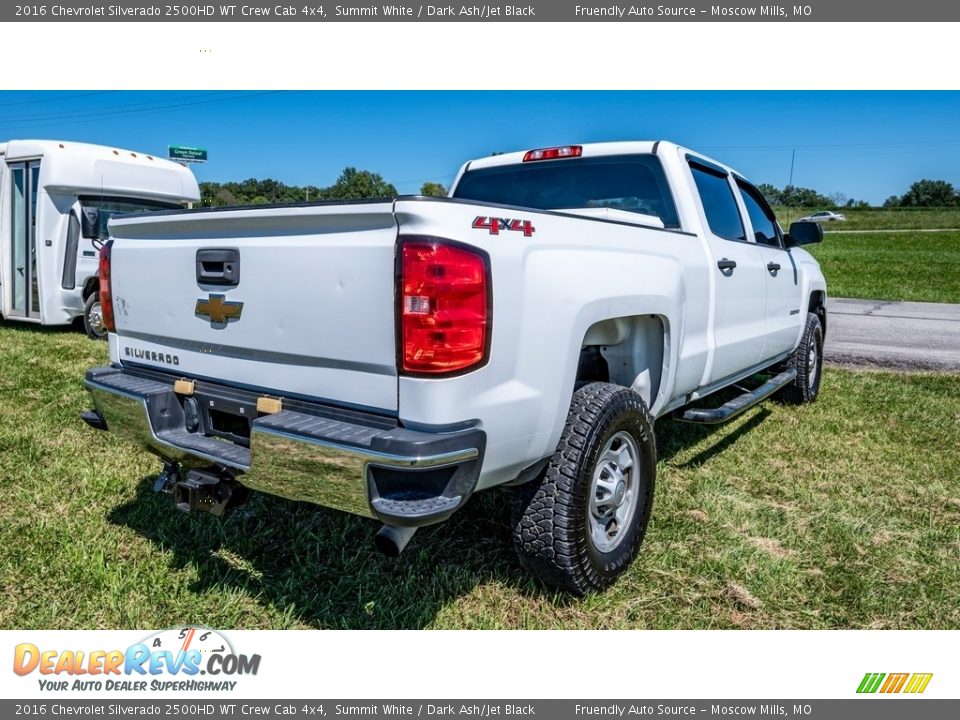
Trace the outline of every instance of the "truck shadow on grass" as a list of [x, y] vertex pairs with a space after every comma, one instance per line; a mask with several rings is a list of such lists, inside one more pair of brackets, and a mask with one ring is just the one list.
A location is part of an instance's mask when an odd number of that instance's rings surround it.
[[[135, 500], [111, 510], [109, 521], [132, 528], [171, 556], [172, 569], [194, 568], [198, 576], [186, 590], [193, 595], [222, 594], [225, 602], [213, 618], [195, 617], [189, 621], [221, 626], [248, 627], [279, 626], [272, 618], [283, 617], [279, 624], [339, 629], [417, 629], [431, 626], [450, 604], [485, 584], [495, 583], [557, 609], [581, 602], [573, 598], [554, 594], [536, 584], [518, 564], [511, 542], [511, 493], [505, 489], [479, 494], [447, 523], [419, 531], [399, 560], [386, 559], [374, 549], [373, 538], [377, 522], [277, 497], [254, 494], [250, 502], [221, 518], [200, 514], [191, 516], [175, 511], [171, 497], [152, 491], [152, 476], [141, 481]], [[657, 425], [659, 457], [666, 462], [685, 449], [710, 437], [715, 429], [662, 419]], [[682, 463], [686, 466], [704, 463], [763, 421], [765, 410]], [[489, 616], [490, 627], [523, 625], [516, 608], [495, 608]], [[272, 613], [250, 614], [253, 603], [270, 608]], [[456, 624], [459, 618], [453, 617], [439, 624]]]
[[13, 320], [0, 317], [0, 330], [9, 330], [32, 334], [39, 336], [78, 335], [82, 336], [84, 334], [83, 325], [83, 317], [76, 318], [72, 324], [64, 325], [51, 325], [47, 326], [29, 322]]

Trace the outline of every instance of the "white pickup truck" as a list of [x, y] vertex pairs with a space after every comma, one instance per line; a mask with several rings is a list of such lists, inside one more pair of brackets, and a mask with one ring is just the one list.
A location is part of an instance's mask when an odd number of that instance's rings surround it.
[[[812, 402], [819, 392], [827, 290], [819, 265], [801, 246], [823, 239], [819, 225], [796, 222], [785, 235], [761, 194], [735, 170], [670, 142], [623, 142], [547, 148], [477, 159], [463, 165], [448, 198], [411, 197], [348, 203], [163, 212], [112, 218], [101, 261], [100, 296], [109, 334], [110, 365], [90, 370], [85, 378], [96, 408], [83, 414], [88, 424], [129, 438], [165, 461], [156, 486], [173, 494], [180, 509], [222, 512], [252, 489], [379, 519], [378, 548], [397, 555], [417, 528], [445, 520], [478, 491], [515, 484], [520, 501], [515, 524], [516, 547], [525, 566], [549, 586], [579, 594], [604, 588], [624, 572], [638, 552], [651, 513], [656, 469], [653, 421], [670, 413], [689, 422], [720, 423], [774, 393], [786, 402]], [[758, 374], [755, 386], [718, 407], [696, 407], [697, 400]]]

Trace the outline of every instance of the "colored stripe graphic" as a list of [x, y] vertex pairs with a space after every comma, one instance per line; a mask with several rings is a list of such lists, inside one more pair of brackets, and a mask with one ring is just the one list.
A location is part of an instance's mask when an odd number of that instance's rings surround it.
[[922, 693], [924, 692], [932, 677], [932, 673], [915, 673], [912, 676], [904, 692], [907, 693]]
[[857, 693], [875, 693], [886, 674], [882, 673], [866, 673], [857, 690]]
[[923, 693], [932, 678], [933, 673], [893, 673], [889, 674], [868, 672], [864, 676], [856, 691], [860, 694], [870, 694], [874, 693], [889, 694], [905, 693], [914, 694]]
[[898, 693], [901, 689], [909, 676], [909, 673], [890, 673], [880, 689], [880, 693]]

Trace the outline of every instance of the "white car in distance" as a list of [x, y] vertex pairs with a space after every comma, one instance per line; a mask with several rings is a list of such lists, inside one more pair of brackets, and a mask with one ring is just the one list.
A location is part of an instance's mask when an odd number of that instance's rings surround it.
[[815, 222], [819, 223], [824, 222], [839, 222], [846, 221], [845, 214], [832, 211], [821, 211], [799, 219], [798, 222]]

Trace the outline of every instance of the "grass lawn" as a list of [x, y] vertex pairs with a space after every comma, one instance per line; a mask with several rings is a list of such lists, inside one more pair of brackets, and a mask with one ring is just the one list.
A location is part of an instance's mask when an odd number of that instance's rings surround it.
[[960, 628], [960, 376], [827, 371], [820, 401], [801, 410], [767, 403], [725, 427], [712, 430], [665, 421], [658, 423], [659, 483], [652, 523], [640, 558], [612, 591], [581, 601], [549, 594], [527, 579], [512, 556], [503, 492], [478, 496], [448, 524], [420, 532], [400, 561], [385, 560], [372, 549], [374, 522], [264, 496], [225, 519], [176, 513], [169, 497], [152, 493], [149, 478], [160, 466], [156, 460], [80, 423], [77, 414], [89, 404], [81, 382], [84, 369], [105, 361], [105, 347], [71, 331], [41, 331], [0, 322], [0, 521], [0, 628], [166, 627], [186, 622], [230, 628]]
[[960, 303], [960, 232], [913, 233], [909, 232], [890, 233], [827, 233], [822, 244], [811, 246], [811, 251], [820, 262], [827, 281], [828, 295], [836, 297]]

